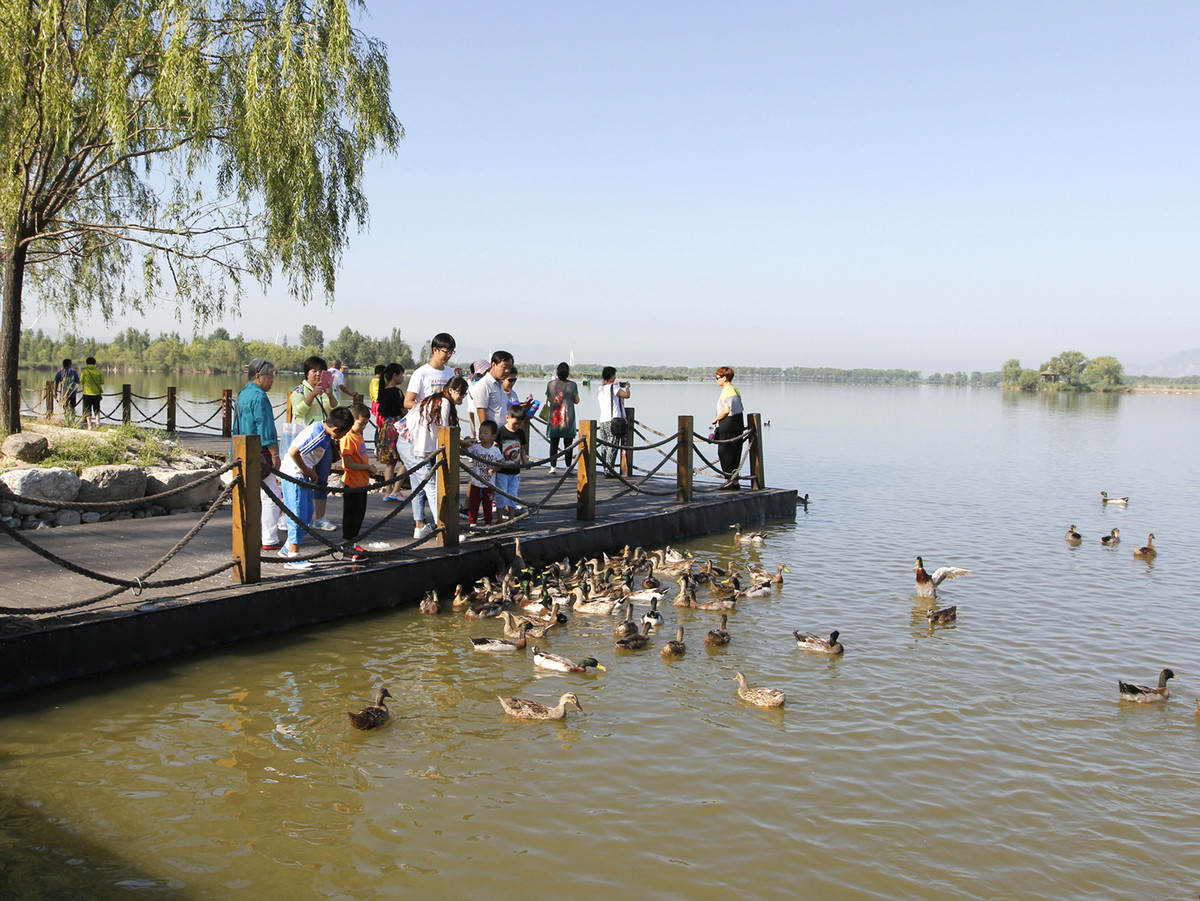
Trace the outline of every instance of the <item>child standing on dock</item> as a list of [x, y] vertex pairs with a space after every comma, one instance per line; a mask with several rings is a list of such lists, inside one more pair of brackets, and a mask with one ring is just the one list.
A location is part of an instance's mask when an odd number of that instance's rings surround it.
[[[323, 422], [312, 423], [294, 437], [280, 469], [286, 475], [312, 483], [319, 481], [317, 469], [322, 458], [331, 459], [334, 450], [333, 442], [342, 439], [354, 425], [354, 419], [348, 408], [338, 407], [331, 410]], [[296, 484], [287, 480], [281, 480], [284, 501], [288, 509], [306, 526], [312, 526], [314, 509], [314, 487]], [[303, 530], [289, 517], [287, 521], [287, 546], [279, 552], [281, 557], [298, 557]], [[296, 560], [286, 564], [289, 569], [306, 569], [312, 567], [312, 562]]]
[[[364, 450], [364, 431], [370, 420], [370, 409], [362, 403], [356, 403], [348, 407], [354, 418], [354, 424], [349, 433], [342, 438], [340, 447], [343, 469], [342, 483], [346, 489], [363, 489], [343, 493], [343, 540], [348, 543], [357, 538], [364, 520], [367, 504], [367, 490], [373, 470]], [[352, 552], [347, 553], [346, 559], [354, 563], [361, 559], [362, 549], [355, 544]]]
[[496, 475], [496, 463], [503, 461], [503, 455], [496, 442], [499, 429], [494, 421], [487, 419], [478, 425], [478, 443], [471, 448], [470, 454], [474, 459], [472, 476], [468, 490], [468, 519], [471, 526], [476, 525], [481, 503], [485, 525], [491, 525], [493, 517], [494, 490], [492, 486]]
[[496, 474], [496, 502], [498, 519], [503, 520], [515, 519], [517, 515], [517, 503], [499, 492], [503, 492], [514, 497], [518, 496], [520, 480], [520, 465], [527, 462], [528, 437], [524, 428], [526, 417], [525, 407], [519, 403], [509, 407], [505, 425], [498, 433], [498, 441], [504, 462]]

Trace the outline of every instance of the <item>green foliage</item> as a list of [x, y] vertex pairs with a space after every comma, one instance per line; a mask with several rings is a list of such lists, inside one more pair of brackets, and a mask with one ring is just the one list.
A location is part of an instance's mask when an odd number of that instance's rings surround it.
[[1088, 361], [1084, 369], [1083, 378], [1088, 387], [1094, 391], [1106, 391], [1117, 390], [1124, 386], [1124, 368], [1114, 356], [1101, 356]]
[[1056, 384], [1061, 387], [1065, 386], [1077, 390], [1087, 390], [1087, 384], [1083, 374], [1088, 361], [1085, 355], [1078, 351], [1064, 351], [1042, 365], [1042, 371], [1049, 370], [1054, 372], [1057, 378]]
[[1018, 359], [1014, 358], [1007, 361], [1002, 368], [1001, 373], [1001, 379], [1004, 385], [1014, 388], [1019, 386], [1022, 370], [1021, 362]]
[[[237, 308], [247, 278], [266, 284], [279, 271], [295, 297], [307, 302], [316, 288], [332, 298], [336, 271], [351, 229], [367, 224], [367, 203], [362, 184], [364, 161], [377, 152], [393, 150], [403, 133], [391, 110], [386, 49], [352, 27], [351, 14], [364, 9], [363, 0], [36, 0], [0, 0], [0, 263], [3, 267], [3, 322], [0, 328], [0, 380], [16, 379], [23, 286], [66, 318], [96, 308], [107, 321], [168, 298], [201, 325]], [[0, 431], [13, 423], [9, 394], [0, 392]], [[169, 341], [155, 352], [165, 365], [178, 364]], [[217, 335], [214, 351], [229, 359], [228, 336]]]
[[313, 325], [305, 324], [301, 328], [298, 340], [301, 346], [311, 348], [318, 353], [323, 352], [325, 345], [323, 331]]
[[51, 442], [48, 454], [38, 465], [42, 467], [65, 467], [77, 472], [89, 466], [123, 464], [146, 466], [177, 459], [181, 456], [178, 446], [168, 440], [165, 433], [152, 430], [139, 429], [129, 424], [103, 429], [100, 433], [82, 432], [55, 439]]
[[1036, 391], [1041, 383], [1041, 378], [1039, 372], [1031, 369], [1024, 369], [1019, 372], [1017, 386], [1024, 391]]

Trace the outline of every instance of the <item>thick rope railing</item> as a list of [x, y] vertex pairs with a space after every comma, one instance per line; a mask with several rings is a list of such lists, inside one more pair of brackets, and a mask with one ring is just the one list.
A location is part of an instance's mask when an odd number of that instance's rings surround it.
[[168, 404], [164, 402], [161, 407], [152, 414], [148, 415], [141, 409], [135, 401], [131, 400], [131, 406], [144, 418], [137, 420], [135, 424], [149, 423], [154, 424], [154, 417], [165, 410]]
[[237, 565], [237, 561], [231, 560], [198, 575], [151, 582], [146, 580], [173, 559], [204, 528], [240, 483], [240, 475], [228, 484], [205, 513], [180, 541], [141, 575], [132, 579], [110, 576], [78, 565], [34, 543], [9, 526], [0, 523], [0, 530], [37, 555], [71, 572], [96, 581], [117, 586], [116, 590], [79, 602], [35, 609], [0, 606], [0, 614], [39, 615], [64, 612], [104, 601], [132, 588], [139, 596], [143, 590], [172, 587], [199, 582], [226, 571]]
[[[436, 477], [437, 465], [431, 465], [423, 479], [411, 488], [409, 496], [397, 504], [383, 517], [368, 529], [349, 541], [334, 542], [300, 520], [270, 488], [264, 484], [261, 488], [286, 517], [319, 543], [325, 546], [326, 550], [314, 554], [283, 558], [263, 557], [262, 563], [282, 564], [305, 560], [313, 560], [332, 555], [343, 554], [355, 545], [360, 544], [410, 506], [418, 491], [423, 490], [430, 480]], [[369, 558], [400, 554], [424, 543], [443, 530], [440, 526], [428, 535], [386, 551], [370, 550], [364, 551]], [[397, 484], [406, 476], [401, 475], [373, 486], [355, 487], [323, 486], [329, 493], [367, 493], [372, 490]], [[314, 489], [323, 487], [314, 483], [293, 477], [267, 464], [263, 464], [263, 471], [275, 474], [280, 479], [305, 488]], [[416, 469], [438, 460], [444, 452], [439, 448], [417, 463]]]
[[39, 498], [16, 495], [4, 483], [0, 483], [0, 499], [16, 503], [52, 509], [70, 510], [78, 512], [97, 512], [101, 513], [122, 512], [157, 505], [159, 500], [182, 494], [192, 490], [200, 485], [218, 478], [238, 466], [235, 460], [215, 470], [210, 471], [183, 485], [156, 494], [123, 501], [92, 502], [64, 501], [52, 501]]
[[[639, 483], [632, 482], [615, 469], [605, 464], [605, 470], [620, 481], [626, 488], [602, 500], [598, 499], [596, 504], [608, 503], [631, 493], [643, 494], [649, 496], [673, 496], [677, 493], [676, 489], [661, 491], [655, 491], [642, 487], [668, 462], [674, 458], [674, 454], [663, 457], [653, 469], [649, 470]], [[602, 439], [597, 439], [597, 447], [621, 448], [630, 449], [623, 445], [607, 442]], [[678, 434], [674, 437], [678, 439]]]
[[[724, 471], [707, 459], [697, 446], [693, 448], [695, 454], [705, 463], [705, 467], [713, 472], [723, 481], [719, 488], [727, 487], [739, 481], [741, 472], [750, 454], [750, 442], [747, 441], [742, 457], [732, 475], [727, 477]], [[735, 437], [730, 439], [704, 439], [710, 443], [728, 443], [739, 439]], [[750, 433], [748, 429], [743, 435]]]

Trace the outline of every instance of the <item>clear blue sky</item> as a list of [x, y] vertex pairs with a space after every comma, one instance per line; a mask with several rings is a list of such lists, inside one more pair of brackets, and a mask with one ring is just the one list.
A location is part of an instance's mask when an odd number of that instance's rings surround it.
[[[389, 46], [394, 107], [408, 134], [398, 153], [369, 165], [370, 233], [355, 238], [343, 264], [335, 305], [301, 308], [282, 293], [252, 294], [241, 316], [223, 324], [250, 337], [298, 336], [299, 323], [312, 322], [331, 337], [345, 324], [375, 335], [399, 326], [415, 349], [437, 330], [455, 333], [463, 359], [505, 346], [524, 359], [629, 363], [898, 367], [925, 371], [997, 369], [1012, 356], [1033, 367], [1064, 349], [1144, 364], [1200, 344], [1200, 139], [1200, 4], [1193, 2], [664, 2], [376, 3], [361, 26]], [[152, 330], [179, 328], [166, 311], [144, 323]], [[110, 334], [99, 322], [84, 322], [83, 334]]]

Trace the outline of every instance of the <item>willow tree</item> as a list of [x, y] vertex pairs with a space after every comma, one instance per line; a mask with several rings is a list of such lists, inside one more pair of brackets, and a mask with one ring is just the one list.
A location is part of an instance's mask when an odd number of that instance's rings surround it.
[[[16, 381], [24, 290], [32, 286], [40, 303], [66, 317], [89, 310], [131, 321], [150, 304], [169, 301], [200, 326], [237, 308], [248, 280], [267, 285], [274, 274], [286, 278], [291, 295], [306, 302], [316, 290], [332, 299], [336, 272], [351, 229], [366, 226], [367, 204], [362, 185], [364, 162], [374, 154], [393, 150], [404, 134], [390, 107], [386, 47], [354, 27], [364, 0], [0, 0], [0, 249], [3, 259], [0, 371], [6, 389]], [[19, 430], [19, 413], [9, 389], [0, 396], [0, 431]]]

